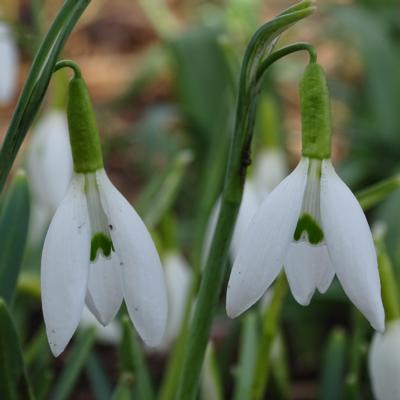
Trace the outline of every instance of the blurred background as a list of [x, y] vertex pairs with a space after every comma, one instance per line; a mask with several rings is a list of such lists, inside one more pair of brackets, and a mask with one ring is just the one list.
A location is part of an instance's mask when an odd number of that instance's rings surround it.
[[[229, 140], [233, 126], [239, 69], [245, 47], [251, 35], [261, 24], [293, 3], [285, 0], [159, 0], [93, 0], [67, 42], [62, 57], [72, 59], [80, 65], [96, 109], [107, 171], [114, 184], [132, 203], [153, 233], [164, 262], [171, 253], [178, 256], [186, 271], [199, 271], [210, 231], [210, 218], [221, 191]], [[397, 0], [318, 1], [316, 14], [297, 24], [281, 37], [278, 46], [306, 40], [317, 48], [319, 62], [327, 72], [332, 99], [333, 141], [333, 161], [343, 179], [355, 191], [399, 173], [400, 162], [400, 8]], [[303, 399], [326, 398], [326, 362], [332, 342], [339, 347], [338, 385], [344, 394], [349, 374], [357, 372], [359, 399], [372, 398], [365, 367], [366, 352], [372, 331], [354, 309], [336, 281], [325, 295], [316, 294], [308, 307], [299, 306], [288, 293], [282, 312], [276, 368], [269, 382], [266, 399]], [[120, 378], [120, 327], [117, 323], [108, 334], [98, 327], [98, 336], [68, 387], [59, 397], [60, 380], [73, 350], [76, 339], [59, 358], [53, 360], [45, 342], [40, 302], [39, 263], [43, 239], [55, 205], [40, 205], [40, 192], [47, 191], [31, 179], [31, 222], [20, 275], [12, 307], [36, 394], [43, 389], [42, 398], [107, 399]], [[308, 59], [307, 54], [296, 54], [279, 61], [266, 75], [258, 112], [250, 177], [272, 174], [272, 178], [261, 176], [260, 181], [279, 180], [296, 165], [300, 156], [301, 135], [298, 83]], [[17, 49], [15, 89], [0, 105], [0, 138], [4, 135], [36, 48], [63, 2], [54, 0], [0, 0], [0, 17], [9, 28]], [[222, 398], [234, 398], [234, 368], [238, 360], [241, 322], [227, 319], [222, 300], [213, 330], [213, 340]], [[40, 121], [51, 109], [63, 110], [68, 74], [56, 73], [36, 122], [18, 157], [15, 167], [26, 166], [29, 177], [39, 173], [30, 170], [50, 167], [30, 165], [29, 159], [41, 159], [40, 151], [35, 153], [33, 139], [39, 132]], [[386, 226], [386, 244], [398, 278], [400, 274], [400, 192], [396, 192], [368, 213], [370, 225], [382, 220]], [[146, 351], [152, 380], [160, 387], [176, 331], [161, 351]], [[257, 172], [257, 157], [269, 152], [279, 155], [279, 162], [268, 164], [269, 172]], [[180, 284], [181, 278], [172, 275], [172, 280]]]

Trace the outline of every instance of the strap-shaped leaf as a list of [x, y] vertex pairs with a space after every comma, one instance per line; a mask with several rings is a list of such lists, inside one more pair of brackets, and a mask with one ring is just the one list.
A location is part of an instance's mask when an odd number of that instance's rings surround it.
[[23, 359], [17, 331], [14, 325], [10, 314], [4, 301], [0, 298], [0, 392], [2, 400], [33, 400], [34, 398], [29, 384]]
[[11, 120], [6, 136], [0, 151], [0, 192], [2, 191], [7, 177], [21, 145], [32, 122], [39, 108], [45, 94], [59, 54], [61, 51], [68, 36], [81, 15], [91, 0], [66, 0], [64, 4], [45, 37], [34, 59], [16, 108]]
[[7, 304], [10, 304], [14, 293], [19, 273], [25, 246], [29, 221], [30, 199], [26, 175], [22, 172], [18, 172], [7, 194], [0, 212], [0, 296], [4, 299]]

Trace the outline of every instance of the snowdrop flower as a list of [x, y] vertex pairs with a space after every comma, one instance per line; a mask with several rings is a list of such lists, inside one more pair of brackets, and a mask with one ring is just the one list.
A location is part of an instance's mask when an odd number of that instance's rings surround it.
[[[148, 345], [153, 346], [160, 343], [164, 333], [167, 313], [167, 296], [161, 264], [153, 241], [143, 222], [128, 202], [111, 183], [104, 170], [100, 144], [94, 115], [86, 86], [75, 65], [75, 76], [69, 83], [68, 121], [74, 168], [74, 172], [68, 191], [53, 217], [47, 233], [43, 249], [41, 267], [42, 305], [48, 340], [53, 353], [56, 357], [64, 350], [78, 325], [85, 303], [100, 323], [106, 325], [114, 318], [124, 298], [131, 319], [140, 335]], [[71, 67], [71, 61], [63, 63]]]
[[400, 372], [400, 319], [387, 323], [387, 329], [383, 334], [379, 333], [375, 333], [372, 342], [369, 353], [368, 368], [375, 400], [396, 400], [400, 399], [400, 384], [399, 380]]
[[324, 75], [320, 66], [312, 62], [307, 68], [300, 86], [302, 113], [303, 145], [303, 156], [296, 169], [268, 195], [253, 218], [243, 239], [233, 266], [227, 289], [227, 314], [234, 318], [255, 303], [263, 294], [284, 267], [293, 296], [301, 305], [308, 305], [316, 288], [322, 293], [327, 290], [336, 273], [347, 295], [366, 317], [375, 329], [382, 331], [384, 327], [384, 312], [381, 297], [376, 255], [371, 233], [367, 221], [359, 204], [349, 189], [337, 175], [330, 160], [330, 122], [329, 99]]
[[0, 105], [8, 103], [12, 98], [14, 94], [16, 86], [18, 71], [18, 53], [17, 46], [12, 35], [10, 27], [4, 22], [0, 21], [0, 69], [1, 73], [0, 78]]
[[31, 139], [27, 155], [27, 167], [31, 188], [36, 201], [53, 212], [53, 214], [65, 195], [71, 179], [73, 170], [71, 150], [68, 135], [68, 126], [67, 117], [64, 112], [53, 109], [46, 112], [38, 122], [33, 130]]
[[165, 254], [163, 262], [167, 289], [168, 303], [168, 319], [164, 336], [161, 347], [165, 349], [168, 347], [177, 336], [180, 330], [183, 321], [187, 298], [189, 293], [192, 277], [192, 272], [190, 267], [184, 258], [177, 252], [170, 250]]
[[278, 148], [267, 149], [262, 150], [256, 157], [254, 165], [253, 178], [254, 185], [260, 202], [284, 179], [288, 172], [287, 161], [284, 152]]
[[54, 109], [46, 112], [38, 122], [33, 130], [27, 153], [27, 169], [32, 195], [32, 210], [29, 227], [29, 241], [34, 244], [41, 241], [45, 230], [52, 216], [65, 195], [71, 179], [73, 168], [71, 150], [68, 135], [68, 125], [66, 113]]
[[[236, 256], [239, 245], [247, 228], [259, 205], [259, 200], [253, 182], [249, 180], [245, 184], [242, 199], [233, 234], [230, 249], [230, 254], [233, 260]], [[204, 266], [206, 262], [217, 223], [221, 205], [221, 199], [218, 200], [211, 213], [206, 231], [203, 251], [202, 256], [202, 265]]]

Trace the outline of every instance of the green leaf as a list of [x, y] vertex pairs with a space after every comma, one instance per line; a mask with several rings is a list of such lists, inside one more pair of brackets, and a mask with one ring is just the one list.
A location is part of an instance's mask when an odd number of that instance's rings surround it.
[[111, 386], [106, 372], [104, 369], [100, 359], [96, 353], [97, 352], [93, 352], [89, 355], [86, 366], [86, 371], [91, 384], [92, 389], [94, 393], [96, 400], [107, 400], [111, 398]]
[[240, 344], [239, 363], [237, 370], [235, 373], [236, 378], [235, 383], [236, 381], [234, 400], [242, 400], [249, 399], [251, 394], [251, 386], [254, 373], [257, 354], [258, 333], [257, 332], [257, 319], [254, 312], [251, 312], [246, 315], [242, 321], [242, 331]]
[[72, 350], [68, 357], [64, 368], [57, 382], [52, 397], [51, 395], [52, 400], [60, 400], [69, 399], [72, 391], [73, 390], [79, 376], [87, 361], [96, 338], [96, 333], [95, 328], [90, 328], [83, 331], [77, 341], [74, 345]]
[[134, 386], [136, 387], [138, 394], [138, 398], [149, 400], [155, 399], [154, 392], [146, 362], [141, 350], [139, 342], [130, 322], [129, 318], [125, 316], [122, 321], [123, 329], [123, 335], [120, 350], [121, 376], [122, 381], [125, 382], [123, 386], [127, 386], [126, 385], [126, 380], [122, 379], [124, 377], [130, 376], [134, 378]]
[[1, 399], [8, 400], [17, 400], [34, 399], [30, 386], [25, 368], [17, 332], [12, 320], [11, 316], [4, 301], [0, 298], [0, 389]]
[[4, 298], [5, 302], [10, 305], [14, 294], [21, 265], [26, 242], [29, 221], [30, 203], [30, 198], [26, 176], [21, 170], [16, 175], [6, 197], [0, 213], [0, 297]]
[[324, 359], [322, 369], [319, 399], [324, 400], [335, 400], [344, 398], [343, 393], [343, 389], [346, 355], [346, 337], [345, 333], [342, 329], [338, 328], [333, 330], [330, 336], [329, 336]]
[[11, 120], [6, 136], [0, 151], [0, 193], [3, 188], [12, 165], [29, 128], [33, 121], [38, 111], [45, 94], [55, 66], [57, 58], [63, 47], [71, 31], [90, 1], [91, 0], [66, 0], [58, 15], [55, 19], [38, 50], [34, 59], [16, 108]]
[[193, 157], [190, 151], [186, 150], [182, 150], [171, 160], [164, 173], [156, 176], [149, 184], [142, 193], [136, 205], [137, 208], [140, 212], [144, 221], [149, 228], [151, 228], [158, 224], [164, 215], [172, 206], [175, 200], [179, 190], [186, 170]]

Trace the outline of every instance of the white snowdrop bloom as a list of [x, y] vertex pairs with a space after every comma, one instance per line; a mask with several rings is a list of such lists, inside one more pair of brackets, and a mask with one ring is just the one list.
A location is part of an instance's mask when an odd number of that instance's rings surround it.
[[307, 68], [301, 83], [303, 142], [303, 157], [295, 170], [268, 195], [253, 218], [241, 242], [228, 284], [227, 297], [227, 312], [230, 317], [235, 317], [253, 305], [264, 293], [284, 267], [293, 296], [301, 305], [308, 305], [316, 288], [322, 293], [327, 290], [335, 274], [341, 283], [346, 294], [365, 316], [376, 330], [382, 331], [384, 327], [384, 316], [376, 254], [371, 232], [364, 214], [356, 198], [336, 173], [330, 160], [330, 146], [329, 99], [324, 75], [321, 67], [312, 63]]
[[5, 22], [0, 21], [0, 72], [1, 70], [0, 79], [0, 105], [10, 102], [15, 92], [19, 68], [18, 67], [18, 50], [10, 28]]
[[400, 384], [399, 380], [400, 372], [400, 320], [395, 320], [387, 324], [387, 330], [383, 333], [375, 333], [370, 347], [368, 364], [370, 377], [375, 400], [396, 400], [400, 399]]
[[[259, 199], [253, 183], [250, 179], [245, 184], [242, 199], [231, 242], [230, 250], [230, 254], [233, 260], [236, 257], [238, 248], [245, 232], [252, 218], [258, 209], [259, 203]], [[207, 259], [216, 226], [221, 205], [221, 199], [218, 200], [212, 211], [211, 215], [209, 219], [204, 242], [202, 258], [204, 266]]]
[[147, 345], [154, 346], [161, 342], [165, 329], [167, 314], [167, 295], [161, 263], [153, 241], [143, 222], [129, 203], [109, 180], [103, 167], [103, 161], [95, 118], [86, 86], [75, 65], [75, 77], [69, 82], [68, 123], [73, 159], [74, 171], [69, 187], [50, 224], [45, 240], [42, 254], [41, 271], [42, 305], [47, 335], [52, 352], [56, 357], [63, 351], [78, 326], [85, 303], [100, 323], [107, 325], [114, 317], [124, 299], [131, 319], [140, 335]]
[[177, 251], [170, 251], [165, 254], [163, 262], [167, 289], [168, 303], [168, 318], [165, 332], [161, 347], [165, 348], [169, 346], [173, 340], [175, 340], [180, 330], [183, 321], [187, 298], [189, 293], [192, 279], [192, 272], [190, 267], [184, 258]]
[[79, 329], [84, 329], [94, 327], [96, 331], [96, 337], [99, 342], [105, 344], [114, 345], [118, 345], [120, 341], [122, 335], [120, 326], [117, 321], [111, 321], [107, 326], [103, 326], [95, 317], [85, 305], [82, 312], [81, 319], [79, 325]]
[[254, 187], [261, 202], [265, 197], [269, 193], [288, 175], [288, 169], [286, 157], [284, 153], [281, 149], [265, 149], [260, 152], [255, 159], [252, 179], [254, 183]]
[[32, 132], [32, 138], [29, 144], [27, 156], [27, 170], [30, 181], [30, 185], [35, 201], [47, 208], [53, 213], [56, 209], [65, 195], [71, 179], [73, 167], [71, 151], [68, 134], [68, 125], [66, 113], [54, 109], [46, 112], [38, 122]]

